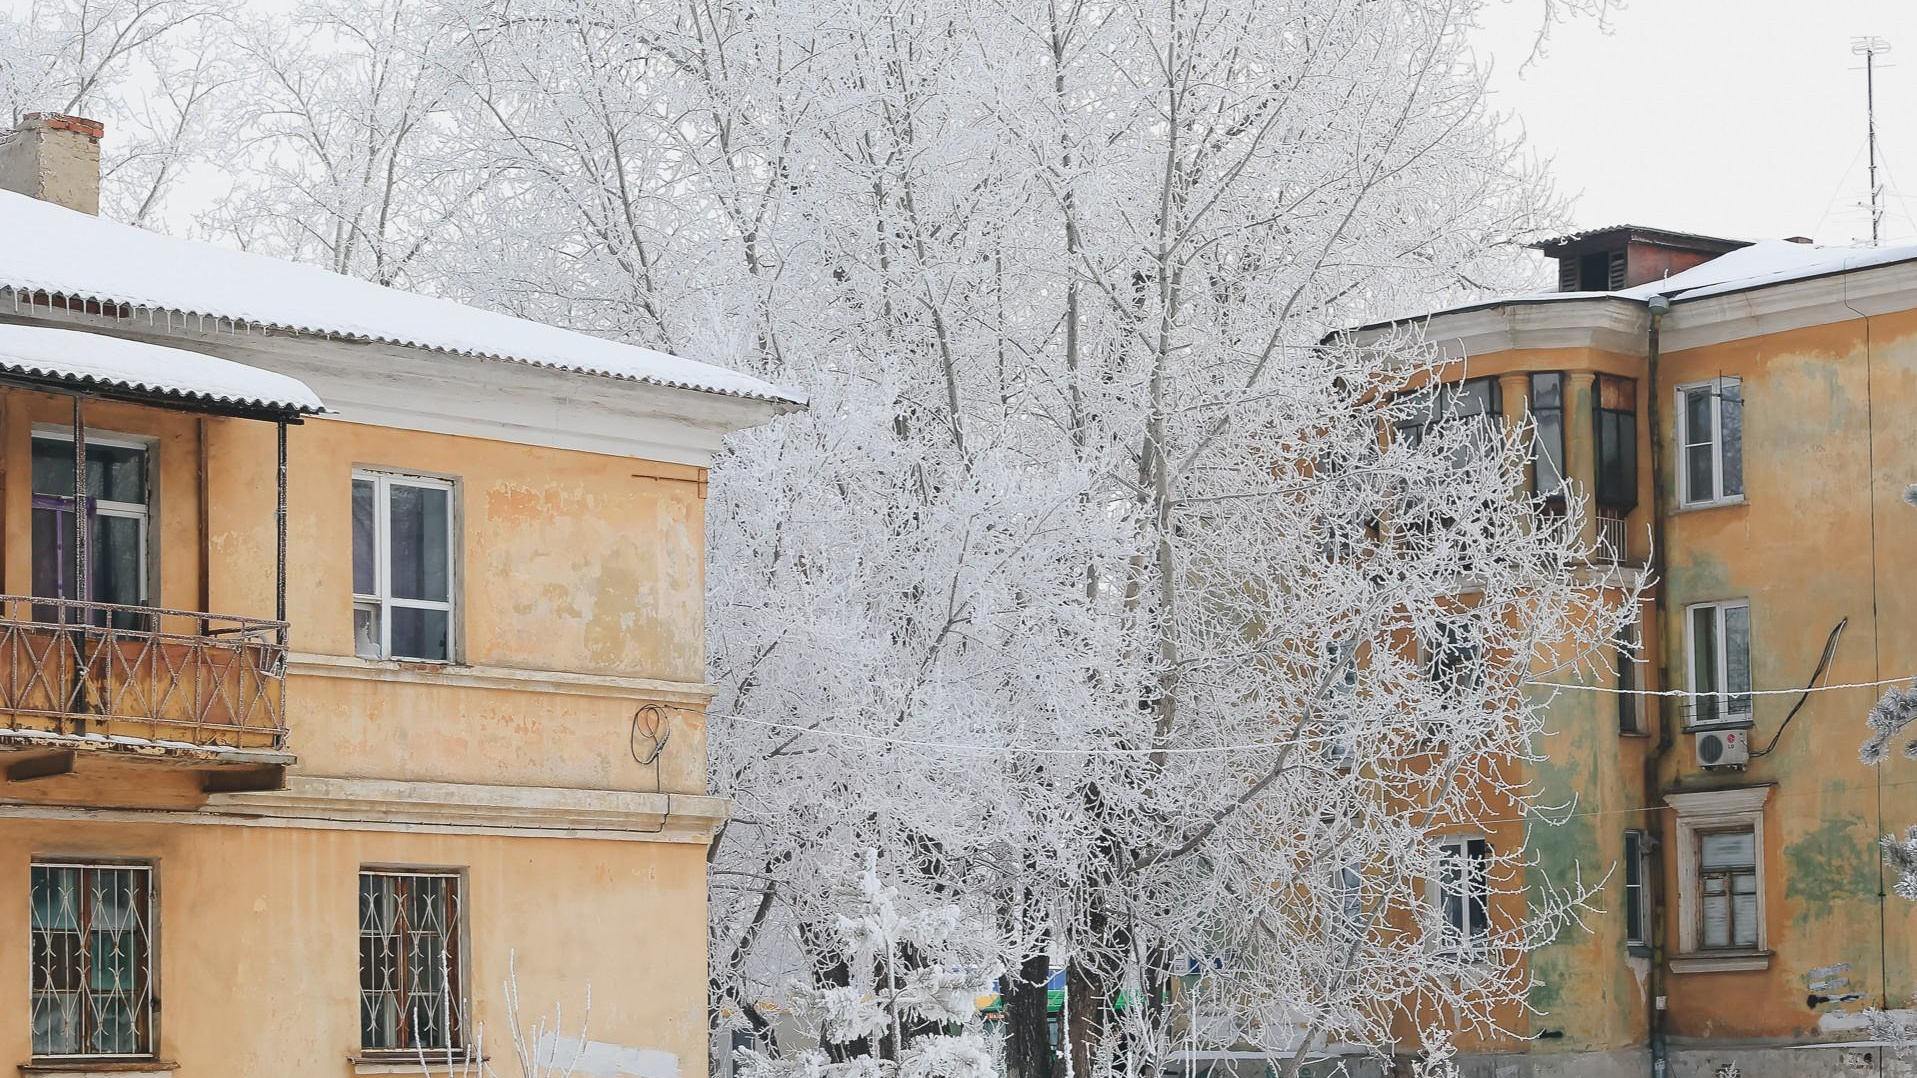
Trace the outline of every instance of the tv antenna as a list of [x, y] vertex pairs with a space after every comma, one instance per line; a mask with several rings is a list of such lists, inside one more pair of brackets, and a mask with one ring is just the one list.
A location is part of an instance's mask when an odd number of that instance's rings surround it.
[[1883, 213], [1882, 193], [1877, 174], [1877, 137], [1874, 114], [1874, 73], [1877, 56], [1890, 52], [1891, 46], [1887, 41], [1873, 34], [1852, 37], [1851, 53], [1865, 57], [1867, 100], [1867, 134], [1869, 186], [1870, 241], [1872, 246], [1878, 246]]

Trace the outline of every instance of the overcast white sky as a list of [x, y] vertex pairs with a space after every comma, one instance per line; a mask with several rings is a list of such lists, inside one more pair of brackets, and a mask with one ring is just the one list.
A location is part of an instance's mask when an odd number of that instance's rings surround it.
[[1589, 18], [1555, 28], [1543, 56], [1519, 72], [1537, 29], [1537, 0], [1510, 0], [1487, 16], [1479, 49], [1493, 60], [1497, 107], [1515, 114], [1566, 195], [1575, 196], [1574, 218], [1580, 228], [1627, 223], [1751, 239], [1805, 235], [1825, 244], [1868, 239], [1863, 60], [1850, 54], [1852, 36], [1874, 33], [1894, 46], [1879, 62], [1877, 85], [1880, 181], [1887, 190], [1885, 240], [1917, 238], [1917, 7], [1917, 0], [1635, 0], [1608, 18], [1608, 33]]

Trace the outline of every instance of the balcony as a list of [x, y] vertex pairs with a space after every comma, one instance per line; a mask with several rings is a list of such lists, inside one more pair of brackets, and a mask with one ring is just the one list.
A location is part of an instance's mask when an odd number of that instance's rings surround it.
[[1628, 564], [1628, 533], [1625, 518], [1614, 510], [1598, 507], [1595, 517], [1597, 548], [1596, 560], [1602, 564], [1621, 565]]
[[0, 768], [11, 782], [71, 773], [81, 758], [141, 760], [200, 771], [205, 789], [243, 789], [276, 782], [287, 762], [284, 703], [286, 622], [112, 604], [0, 595]]

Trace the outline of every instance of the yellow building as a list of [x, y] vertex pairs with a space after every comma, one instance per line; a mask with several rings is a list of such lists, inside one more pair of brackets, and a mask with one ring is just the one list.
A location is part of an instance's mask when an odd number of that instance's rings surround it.
[[702, 1078], [706, 1068], [705, 846], [726, 805], [705, 791], [702, 510], [707, 466], [723, 434], [800, 406], [788, 393], [732, 372], [275, 261], [147, 233], [96, 218], [98, 125], [65, 117], [32, 117], [0, 143], [0, 188], [0, 220], [0, 913], [0, 1060], [25, 1072], [247, 1078], [419, 1072], [418, 1059], [484, 1055], [514, 1074], [509, 977], [527, 1028], [561, 1006], [564, 1023], [525, 1045], [535, 1058], [578, 1062], [578, 1075]]
[[1535, 780], [1548, 803], [1570, 803], [1561, 823], [1530, 821], [1447, 839], [1525, 845], [1551, 881], [1605, 878], [1592, 933], [1568, 932], [1529, 959], [1531, 1013], [1504, 1016], [1515, 1037], [1472, 1045], [1466, 1076], [1908, 1075], [1917, 1064], [1885, 1054], [1860, 1011], [1909, 1008], [1917, 986], [1917, 905], [1886, 893], [1876, 838], [1917, 823], [1917, 760], [1859, 763], [1864, 718], [1885, 680], [1917, 673], [1917, 512], [1902, 496], [1917, 479], [1917, 249], [1821, 248], [1800, 241], [1740, 242], [1621, 226], [1543, 244], [1560, 265], [1560, 291], [1437, 313], [1419, 321], [1494, 414], [1536, 421], [1540, 437], [1534, 489], [1583, 502], [1587, 535], [1605, 553], [1584, 571], [1596, 587], [1649, 583], [1640, 623], [1641, 659], [1553, 699]]

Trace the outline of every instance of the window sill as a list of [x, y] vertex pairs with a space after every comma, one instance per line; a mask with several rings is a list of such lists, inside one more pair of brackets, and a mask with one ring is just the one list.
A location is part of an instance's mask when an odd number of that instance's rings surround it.
[[24, 1075], [58, 1074], [68, 1078], [90, 1078], [94, 1076], [111, 1076], [115, 1078], [168, 1078], [180, 1066], [177, 1062], [153, 1059], [95, 1059], [76, 1058], [72, 1059], [42, 1059], [18, 1065], [19, 1072]]
[[1697, 973], [1763, 971], [1769, 968], [1774, 952], [1767, 950], [1739, 950], [1741, 951], [1701, 952], [1672, 956], [1668, 962], [1671, 973]]
[[1628, 957], [1639, 958], [1649, 958], [1653, 951], [1649, 945], [1637, 942], [1627, 942], [1626, 953]]
[[1701, 502], [1681, 503], [1669, 511], [1673, 515], [1689, 512], [1747, 505], [1747, 499], [1741, 496], [1736, 498]]
[[427, 1075], [479, 1073], [478, 1068], [488, 1062], [488, 1057], [470, 1055], [463, 1050], [456, 1049], [449, 1053], [444, 1048], [436, 1051], [360, 1054], [347, 1057], [356, 1075]]

